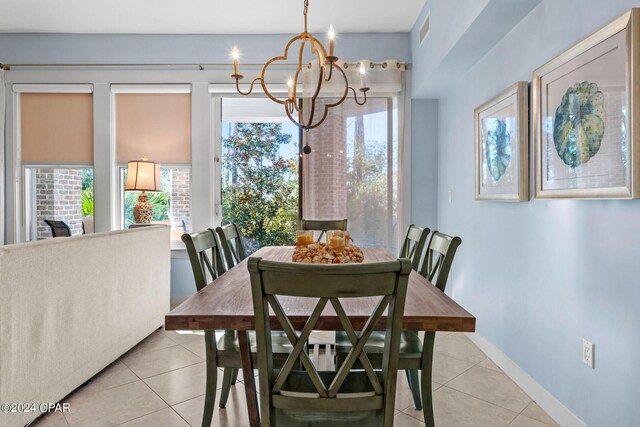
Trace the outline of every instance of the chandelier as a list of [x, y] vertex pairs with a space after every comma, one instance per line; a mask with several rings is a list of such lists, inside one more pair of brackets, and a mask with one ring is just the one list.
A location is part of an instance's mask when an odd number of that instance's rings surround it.
[[[359, 67], [361, 87], [357, 90], [363, 94], [359, 100], [356, 90], [350, 86], [345, 72], [337, 63], [338, 57], [334, 55], [335, 33], [332, 25], [328, 29], [329, 49], [328, 54], [323, 44], [307, 30], [307, 17], [309, 1], [305, 0], [303, 13], [304, 17], [304, 31], [298, 35], [289, 40], [285, 47], [283, 55], [274, 57], [265, 63], [259, 76], [251, 81], [248, 91], [244, 92], [240, 89], [240, 81], [244, 76], [239, 73], [239, 50], [234, 46], [232, 53], [234, 65], [234, 72], [231, 76], [235, 81], [237, 92], [242, 95], [248, 95], [252, 93], [256, 82], [260, 82], [262, 88], [267, 97], [273, 101], [284, 106], [286, 114], [292, 122], [302, 129], [308, 130], [316, 128], [324, 122], [330, 109], [343, 103], [351, 91], [355, 102], [359, 105], [365, 105], [369, 89], [365, 83], [365, 75], [366, 71], [363, 62]], [[288, 77], [287, 84], [287, 98], [278, 98], [270, 92], [265, 81], [265, 75], [268, 67], [275, 62], [288, 60], [290, 46], [299, 41], [300, 45], [297, 53], [298, 59], [297, 67], [294, 75]], [[303, 66], [311, 66], [307, 63], [302, 62], [307, 45], [310, 49], [311, 54], [317, 57], [319, 68], [317, 83], [309, 97], [304, 97], [304, 101], [300, 102], [297, 93], [298, 82]], [[322, 111], [318, 114], [316, 104], [324, 82], [335, 82], [336, 77], [341, 80], [344, 86], [337, 98], [321, 106]], [[312, 150], [307, 144], [302, 151], [308, 155]], [[297, 119], [293, 117], [297, 114]]]

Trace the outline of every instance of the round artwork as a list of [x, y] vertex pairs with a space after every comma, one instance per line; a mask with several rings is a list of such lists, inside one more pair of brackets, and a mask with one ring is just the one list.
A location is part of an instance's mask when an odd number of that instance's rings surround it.
[[553, 135], [555, 147], [560, 158], [572, 169], [589, 161], [599, 150], [605, 130], [605, 117], [604, 97], [597, 84], [584, 81], [575, 84], [566, 91], [555, 113]]
[[500, 119], [493, 121], [494, 126], [487, 131], [487, 138], [485, 146], [485, 155], [488, 169], [495, 182], [499, 181], [506, 171], [511, 159], [511, 147], [510, 140], [511, 136], [507, 131], [507, 125], [505, 121]]

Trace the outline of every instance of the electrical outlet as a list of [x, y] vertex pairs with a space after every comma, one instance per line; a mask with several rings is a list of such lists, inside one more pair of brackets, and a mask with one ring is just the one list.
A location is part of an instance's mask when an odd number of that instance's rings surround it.
[[449, 203], [452, 203], [452, 190], [449, 190], [448, 193], [448, 199]]
[[594, 344], [590, 342], [583, 338], [582, 359], [583, 363], [593, 369], [594, 367]]

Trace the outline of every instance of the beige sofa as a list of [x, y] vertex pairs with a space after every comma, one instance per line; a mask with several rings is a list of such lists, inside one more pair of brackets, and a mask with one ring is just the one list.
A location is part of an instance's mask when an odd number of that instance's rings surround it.
[[[163, 225], [143, 228], [54, 239], [0, 247], [0, 403], [56, 403], [162, 325], [170, 303], [170, 228]], [[0, 426], [24, 426], [40, 413], [0, 413]]]

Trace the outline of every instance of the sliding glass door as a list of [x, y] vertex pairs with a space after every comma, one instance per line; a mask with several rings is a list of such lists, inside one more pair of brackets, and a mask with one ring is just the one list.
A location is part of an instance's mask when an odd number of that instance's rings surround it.
[[305, 219], [348, 219], [348, 227], [355, 244], [365, 247], [384, 247], [393, 253], [398, 253], [398, 176], [397, 111], [394, 107], [392, 98], [370, 98], [364, 106], [356, 105], [352, 100], [348, 100], [338, 107], [332, 108], [324, 123], [318, 128], [305, 133], [306, 140], [312, 151], [303, 157], [303, 195], [302, 214]]
[[265, 98], [222, 98], [221, 161], [221, 203], [223, 224], [236, 223], [245, 239], [245, 246], [250, 253], [266, 245], [291, 245], [295, 240], [295, 232], [299, 215], [299, 163], [300, 141], [298, 128], [289, 121], [282, 107]]

